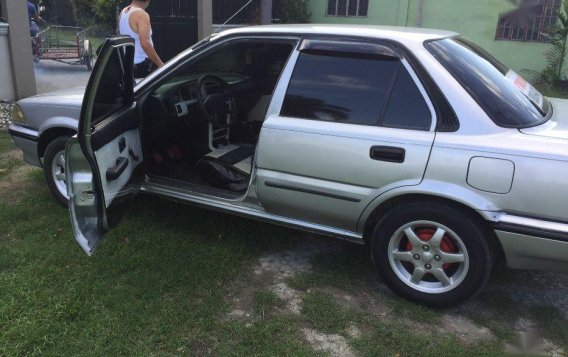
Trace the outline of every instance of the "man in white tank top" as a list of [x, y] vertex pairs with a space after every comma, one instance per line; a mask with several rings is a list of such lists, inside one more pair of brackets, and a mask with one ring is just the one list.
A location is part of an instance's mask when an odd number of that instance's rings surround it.
[[152, 70], [153, 65], [161, 68], [164, 64], [155, 50], [153, 45], [151, 24], [149, 14], [144, 10], [148, 7], [150, 0], [133, 0], [132, 3], [121, 11], [118, 21], [118, 30], [119, 34], [133, 37], [135, 41], [134, 68], [135, 78], [142, 78], [149, 74]]

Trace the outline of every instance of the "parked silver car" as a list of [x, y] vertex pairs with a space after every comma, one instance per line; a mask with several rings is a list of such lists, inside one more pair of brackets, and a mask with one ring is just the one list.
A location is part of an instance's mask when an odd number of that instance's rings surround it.
[[368, 244], [378, 273], [391, 289], [408, 299], [434, 306], [453, 305], [476, 294], [488, 279], [495, 259], [516, 268], [568, 271], [568, 101], [545, 98], [527, 82], [476, 45], [451, 32], [402, 28], [316, 25], [246, 27], [227, 31], [198, 43], [137, 85], [132, 80], [133, 41], [122, 36], [106, 40], [84, 95], [74, 90], [20, 100], [10, 132], [18, 146], [24, 150], [26, 162], [44, 166], [48, 185], [63, 204], [68, 196], [72, 223], [78, 243], [90, 255], [106, 231], [117, 225], [126, 204], [140, 191], [226, 212]]

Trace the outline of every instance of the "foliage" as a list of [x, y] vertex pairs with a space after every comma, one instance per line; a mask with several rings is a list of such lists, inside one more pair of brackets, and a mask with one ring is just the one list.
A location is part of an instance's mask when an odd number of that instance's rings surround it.
[[41, 15], [47, 22], [51, 24], [66, 25], [75, 25], [77, 24], [75, 16], [76, 15], [74, 10], [75, 8], [74, 3], [70, 0], [43, 0], [37, 3], [45, 6], [45, 11]]
[[558, 12], [558, 23], [547, 30], [546, 32], [552, 46], [544, 53], [548, 64], [542, 72], [532, 72], [535, 83], [545, 84], [553, 88], [558, 87], [563, 79], [563, 69], [566, 56], [568, 37], [568, 1], [563, 1], [563, 11]]
[[309, 0], [282, 0], [280, 3], [280, 12], [281, 22], [286, 23], [309, 23], [311, 19], [311, 13], [309, 10]]
[[114, 28], [116, 27], [116, 16], [118, 7], [121, 5], [122, 1], [118, 0], [92, 0], [92, 9], [96, 17], [99, 22], [111, 27]]

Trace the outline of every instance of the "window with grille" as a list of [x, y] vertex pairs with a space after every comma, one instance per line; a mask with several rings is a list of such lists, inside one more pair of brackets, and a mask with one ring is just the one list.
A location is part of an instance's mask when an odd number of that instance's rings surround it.
[[368, 4], [369, 0], [328, 0], [327, 15], [330, 16], [367, 16]]
[[558, 14], [562, 0], [533, 0], [530, 2], [527, 1], [525, 5], [514, 11], [500, 15], [496, 35], [496, 40], [528, 41], [539, 42], [548, 42], [546, 30], [557, 23], [557, 14]]

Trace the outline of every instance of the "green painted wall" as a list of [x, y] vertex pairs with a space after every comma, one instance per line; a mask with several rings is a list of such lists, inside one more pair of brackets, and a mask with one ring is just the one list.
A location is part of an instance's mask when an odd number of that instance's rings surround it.
[[[515, 8], [508, 0], [423, 0], [422, 27], [451, 30], [461, 33], [486, 49], [511, 68], [518, 72], [524, 69], [541, 70], [546, 64], [544, 52], [549, 48], [548, 44], [532, 42], [498, 41], [494, 39], [499, 14]], [[365, 24], [374, 25], [393, 25], [415, 27], [417, 18], [419, 0], [369, 0], [368, 17], [342, 17], [326, 16], [327, 0], [309, 0], [312, 13], [312, 22], [319, 23]]]
[[367, 17], [348, 17], [326, 16], [328, 0], [310, 0], [310, 9], [312, 13], [312, 22], [317, 23], [353, 24], [384, 25], [393, 25], [405, 26], [407, 19], [407, 12], [410, 0], [369, 0], [368, 12]]

